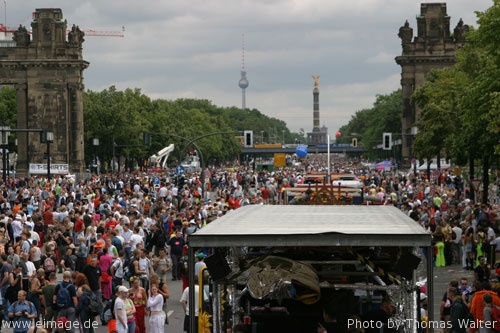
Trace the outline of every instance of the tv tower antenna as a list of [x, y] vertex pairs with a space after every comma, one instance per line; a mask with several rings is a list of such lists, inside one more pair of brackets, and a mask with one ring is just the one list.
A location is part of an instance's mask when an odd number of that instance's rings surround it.
[[242, 61], [241, 74], [241, 78], [238, 83], [239, 86], [242, 90], [242, 110], [246, 110], [246, 98], [245, 91], [249, 84], [249, 83], [246, 77], [245, 62], [244, 56], [245, 46], [244, 42], [245, 42], [244, 38], [244, 34], [242, 34]]

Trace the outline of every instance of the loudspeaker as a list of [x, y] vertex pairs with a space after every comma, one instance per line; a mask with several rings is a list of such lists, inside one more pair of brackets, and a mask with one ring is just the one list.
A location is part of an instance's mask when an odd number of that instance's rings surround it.
[[403, 254], [395, 265], [394, 270], [397, 273], [401, 276], [409, 280], [413, 278], [413, 272], [418, 266], [421, 260], [420, 258], [412, 254]]
[[204, 261], [210, 274], [211, 278], [215, 281], [222, 279], [228, 275], [232, 271], [228, 264], [224, 256], [220, 252], [216, 250], [213, 255], [207, 257]]

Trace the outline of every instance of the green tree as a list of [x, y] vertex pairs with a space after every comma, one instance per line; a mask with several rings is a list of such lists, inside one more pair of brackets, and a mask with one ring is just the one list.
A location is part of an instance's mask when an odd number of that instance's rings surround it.
[[[0, 124], [3, 126], [8, 126], [11, 128], [17, 128], [17, 116], [16, 91], [14, 86], [9, 86], [8, 85], [0, 87]], [[9, 151], [16, 151], [15, 142], [16, 133], [10, 132], [10, 138], [8, 148]]]
[[[415, 148], [419, 156], [434, 156], [442, 149], [459, 164], [468, 160], [470, 168], [470, 177], [474, 177], [474, 168], [475, 158], [482, 163], [482, 171], [483, 189], [488, 189], [490, 165], [499, 159], [495, 152], [495, 147], [500, 140], [500, 136], [498, 116], [499, 112], [498, 93], [500, 89], [499, 74], [500, 54], [498, 50], [500, 39], [497, 33], [500, 26], [500, 0], [495, 0], [493, 6], [485, 11], [477, 13], [479, 26], [478, 30], [471, 30], [467, 35], [467, 42], [464, 47], [457, 51], [457, 64], [452, 68], [444, 69], [430, 75], [429, 79], [414, 95], [415, 100], [422, 109], [422, 113], [419, 122], [419, 132], [415, 141]], [[481, 202], [488, 202], [488, 191], [484, 190]]]
[[5, 85], [0, 88], [0, 121], [3, 125], [7, 125], [12, 128], [16, 128], [17, 122], [16, 116], [17, 112], [16, 107], [16, 91], [14, 87], [9, 85]]
[[461, 72], [454, 67], [450, 67], [437, 71], [433, 71], [428, 75], [427, 80], [421, 87], [417, 89], [413, 95], [413, 100], [420, 109], [419, 118], [417, 122], [418, 132], [413, 143], [416, 156], [421, 160], [425, 158], [429, 160], [433, 157], [437, 156], [439, 161], [442, 154], [449, 158], [454, 157], [454, 162], [467, 160], [468, 156], [468, 150], [463, 150], [463, 128], [461, 118], [462, 112], [461, 108], [462, 92], [465, 88], [467, 83], [467, 77]]
[[500, 0], [494, 0], [493, 5], [485, 11], [477, 13], [479, 26], [477, 30], [473, 30], [467, 37], [469, 42], [460, 50], [457, 63], [457, 67], [469, 76], [470, 83], [464, 91], [463, 105], [464, 109], [464, 128], [465, 140], [471, 143], [469, 150], [473, 150], [482, 163], [483, 195], [481, 200], [484, 204], [488, 201], [489, 172], [491, 165], [497, 161], [499, 156], [494, 154], [500, 140], [500, 134], [497, 129], [499, 112], [498, 103], [498, 93], [500, 89], [500, 83], [498, 79], [500, 72], [500, 54], [499, 50], [500, 40], [498, 33], [500, 26]]
[[358, 138], [358, 145], [363, 146], [366, 150], [366, 156], [372, 158], [377, 158], [379, 150], [373, 148], [382, 143], [382, 137], [384, 132], [394, 133], [393, 139], [397, 139], [401, 129], [402, 91], [399, 89], [387, 95], [377, 95], [374, 104], [372, 108], [358, 111], [352, 117], [349, 123], [338, 130], [343, 134], [338, 141], [342, 143], [350, 143], [353, 135]]
[[[106, 161], [111, 160], [113, 149], [121, 155], [138, 158], [145, 157], [145, 149], [142, 145], [142, 134], [145, 128], [150, 126], [151, 115], [153, 110], [151, 101], [148, 96], [143, 95], [139, 89], [127, 89], [124, 91], [119, 91], [113, 86], [100, 92], [87, 91], [84, 95], [84, 109], [86, 156], [92, 156], [92, 138], [100, 138], [100, 144], [98, 148], [98, 156]], [[126, 147], [118, 147], [118, 150], [113, 147], [114, 142], [119, 146], [128, 146]]]

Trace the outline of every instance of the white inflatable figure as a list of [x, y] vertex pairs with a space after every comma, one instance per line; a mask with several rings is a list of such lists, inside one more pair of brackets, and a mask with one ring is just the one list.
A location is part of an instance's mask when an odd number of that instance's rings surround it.
[[162, 149], [155, 154], [150, 157], [151, 162], [156, 164], [158, 166], [162, 166], [160, 167], [165, 168], [168, 158], [169, 154], [174, 150], [175, 146], [174, 144], [170, 144], [170, 145]]

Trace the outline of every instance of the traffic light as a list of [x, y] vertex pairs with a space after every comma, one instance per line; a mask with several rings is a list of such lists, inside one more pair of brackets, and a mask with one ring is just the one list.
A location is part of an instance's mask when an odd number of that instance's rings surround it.
[[392, 133], [383, 133], [383, 150], [391, 150], [392, 148]]
[[352, 138], [352, 142], [351, 145], [352, 147], [356, 147], [358, 146], [358, 142], [357, 138]]
[[248, 131], [244, 131], [244, 146], [247, 147], [253, 147], [253, 131], [247, 130]]

